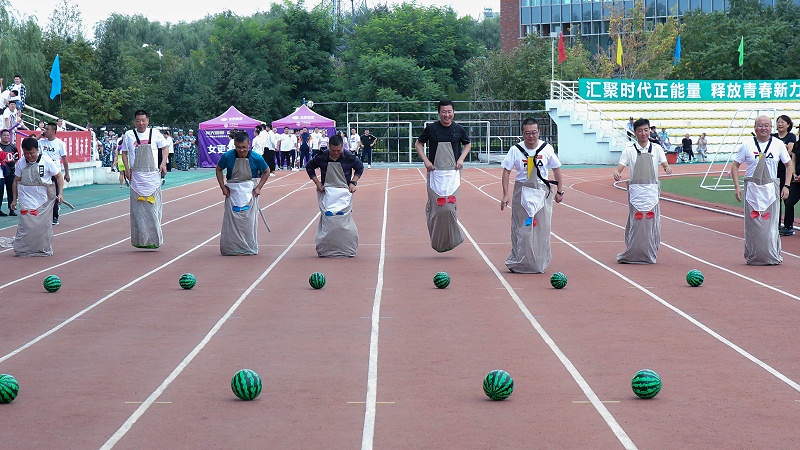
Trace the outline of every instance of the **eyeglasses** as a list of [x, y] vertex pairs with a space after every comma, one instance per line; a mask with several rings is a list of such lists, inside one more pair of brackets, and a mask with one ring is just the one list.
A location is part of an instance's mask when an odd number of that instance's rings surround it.
[[539, 131], [527, 131], [522, 134], [526, 136], [531, 136], [538, 135], [539, 133]]
[[760, 124], [756, 125], [756, 128], [761, 129], [768, 129], [772, 128], [772, 125], [770, 124]]

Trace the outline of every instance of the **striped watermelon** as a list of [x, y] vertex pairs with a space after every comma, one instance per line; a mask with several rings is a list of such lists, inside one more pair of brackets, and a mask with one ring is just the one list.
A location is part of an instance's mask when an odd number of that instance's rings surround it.
[[550, 280], [551, 286], [557, 289], [563, 289], [567, 284], [567, 279], [566, 275], [561, 272], [556, 272], [551, 276]]
[[59, 290], [61, 286], [61, 281], [59, 277], [55, 275], [48, 275], [44, 280], [43, 285], [47, 292], [55, 292]]
[[485, 393], [490, 399], [498, 401], [508, 398], [513, 393], [514, 383], [512, 377], [506, 371], [500, 370], [493, 370], [487, 374], [484, 380], [483, 387]]
[[0, 404], [5, 404], [10, 403], [17, 397], [19, 390], [19, 386], [17, 380], [13, 376], [6, 374], [0, 374]]
[[196, 279], [194, 275], [190, 273], [184, 273], [179, 279], [179, 283], [181, 288], [186, 289], [192, 289], [196, 284]]
[[320, 289], [324, 287], [326, 282], [325, 277], [321, 272], [315, 272], [310, 275], [309, 282], [310, 286], [314, 289]]
[[689, 285], [693, 287], [698, 287], [703, 283], [704, 279], [703, 273], [696, 269], [693, 269], [688, 272], [686, 276], [686, 280]]
[[449, 286], [451, 280], [449, 274], [445, 272], [439, 272], [434, 275], [433, 281], [435, 286], [440, 289], [443, 289]]
[[636, 373], [632, 380], [632, 390], [639, 398], [646, 399], [653, 398], [660, 392], [662, 385], [659, 375], [654, 371], [647, 369], [643, 369]]
[[258, 374], [250, 369], [242, 369], [234, 375], [231, 381], [231, 388], [234, 394], [239, 398], [247, 401], [255, 399], [262, 392], [262, 383]]

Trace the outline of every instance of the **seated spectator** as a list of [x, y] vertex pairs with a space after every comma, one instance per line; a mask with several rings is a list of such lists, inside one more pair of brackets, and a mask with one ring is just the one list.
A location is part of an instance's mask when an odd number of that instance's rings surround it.
[[659, 133], [659, 137], [661, 140], [662, 146], [666, 152], [670, 152], [671, 150], [671, 145], [668, 132], [667, 132], [665, 127], [662, 127], [662, 131]]
[[683, 152], [687, 154], [689, 157], [690, 162], [694, 162], [694, 154], [692, 148], [692, 144], [693, 144], [689, 134], [687, 133], [683, 139], [682, 142], [682, 148]]
[[702, 133], [699, 137], [697, 143], [697, 151], [699, 156], [704, 163], [707, 159], [707, 144], [706, 133]]

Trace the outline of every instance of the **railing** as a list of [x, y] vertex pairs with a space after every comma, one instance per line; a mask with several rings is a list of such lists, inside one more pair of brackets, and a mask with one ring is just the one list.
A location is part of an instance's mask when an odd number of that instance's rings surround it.
[[[34, 130], [38, 128], [38, 121], [51, 122], [55, 122], [60, 118], [56, 116], [32, 107], [26, 104], [21, 111], [23, 122], [29, 129]], [[82, 131], [86, 131], [88, 129], [86, 128], [63, 119], [63, 124], [71, 129]]]
[[552, 80], [550, 98], [554, 100], [560, 100], [562, 105], [566, 102], [571, 103], [572, 112], [585, 114], [587, 122], [595, 119], [600, 125], [599, 133], [601, 137], [610, 137], [612, 147], [621, 147], [628, 141], [628, 137], [625, 123], [616, 120], [596, 107], [588, 101], [579, 96], [578, 81], [562, 81]]

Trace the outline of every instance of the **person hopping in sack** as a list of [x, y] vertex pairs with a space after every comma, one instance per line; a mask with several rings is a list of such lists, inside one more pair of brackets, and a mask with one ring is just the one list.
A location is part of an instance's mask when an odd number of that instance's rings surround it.
[[[329, 138], [328, 151], [321, 151], [306, 165], [305, 170], [316, 187], [318, 203], [321, 214], [316, 236], [316, 251], [320, 257], [355, 257], [358, 245], [358, 230], [353, 219], [352, 210], [353, 195], [364, 170], [364, 165], [358, 157], [348, 151], [343, 150], [344, 141], [338, 133]], [[317, 177], [317, 168], [321, 173]]]
[[220, 251], [222, 255], [230, 256], [241, 255], [258, 255], [258, 243], [257, 232], [260, 209], [258, 201], [262, 189], [271, 174], [268, 164], [260, 154], [250, 149], [249, 137], [246, 132], [240, 131], [234, 135], [234, 150], [229, 150], [221, 156], [216, 167], [216, 177], [225, 198], [222, 228], [220, 238]]
[[[564, 193], [562, 186], [561, 164], [552, 146], [546, 142], [539, 140], [539, 123], [533, 118], [527, 118], [522, 123], [523, 141], [511, 147], [503, 161], [502, 187], [503, 195], [500, 204], [501, 211], [511, 204], [512, 208], [511, 234], [512, 250], [506, 261], [506, 266], [512, 273], [543, 273], [551, 260], [550, 234], [553, 202], [561, 203]], [[515, 170], [515, 178], [513, 194], [509, 195], [508, 188], [511, 170]], [[553, 172], [554, 180], [547, 179], [549, 170]]]
[[[427, 170], [427, 183], [428, 199], [426, 205], [426, 217], [432, 248], [439, 252], [445, 252], [453, 249], [463, 242], [463, 236], [457, 222], [457, 201], [459, 193], [461, 171], [465, 160], [471, 149], [470, 139], [464, 127], [454, 121], [454, 106], [451, 100], [443, 100], [438, 103], [439, 120], [427, 125], [415, 143], [415, 147]], [[426, 143], [428, 148], [427, 155], [425, 151]]]

